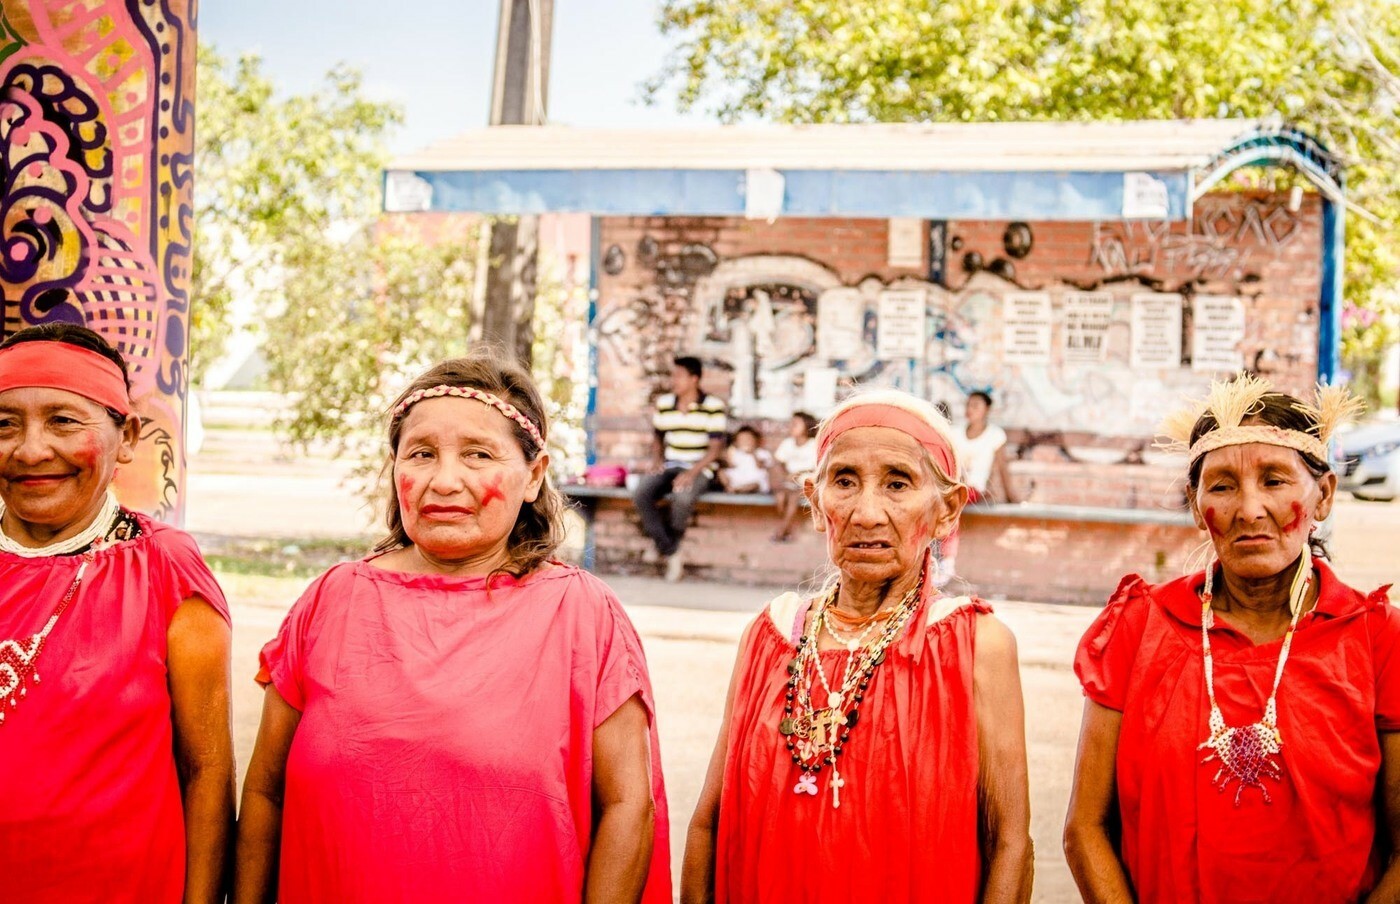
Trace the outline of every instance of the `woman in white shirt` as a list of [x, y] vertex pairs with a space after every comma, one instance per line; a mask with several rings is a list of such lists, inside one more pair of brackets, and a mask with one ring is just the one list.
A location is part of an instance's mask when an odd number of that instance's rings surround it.
[[788, 436], [783, 439], [774, 454], [775, 463], [771, 482], [775, 492], [775, 503], [782, 520], [778, 529], [771, 539], [775, 542], [789, 542], [801, 512], [803, 481], [816, 467], [816, 445], [814, 438], [817, 426], [817, 419], [807, 412], [799, 411], [794, 413], [790, 421]]
[[[954, 431], [954, 442], [962, 467], [961, 481], [968, 487], [968, 504], [992, 501], [989, 490], [994, 474], [998, 480], [1006, 502], [1011, 503], [1018, 501], [1013, 494], [1005, 453], [1007, 435], [1002, 428], [989, 422], [988, 417], [992, 403], [990, 393], [976, 390], [968, 396], [965, 407], [966, 423], [963, 429]], [[937, 583], [942, 586], [956, 574], [956, 556], [960, 534], [956, 530], [941, 545]]]

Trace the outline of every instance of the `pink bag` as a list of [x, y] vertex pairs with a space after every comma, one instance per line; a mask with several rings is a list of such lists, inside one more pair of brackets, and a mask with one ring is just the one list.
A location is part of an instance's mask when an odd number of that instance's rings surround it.
[[591, 465], [584, 472], [584, 484], [593, 487], [621, 487], [625, 485], [627, 472], [625, 467], [618, 465]]

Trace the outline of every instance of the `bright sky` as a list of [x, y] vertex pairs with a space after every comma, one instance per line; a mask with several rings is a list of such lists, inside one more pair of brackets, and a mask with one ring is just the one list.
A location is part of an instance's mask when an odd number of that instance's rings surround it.
[[[497, 26], [498, 0], [240, 0], [200, 3], [199, 37], [229, 57], [253, 50], [263, 55], [266, 73], [286, 92], [312, 89], [331, 66], [343, 61], [363, 71], [367, 90], [374, 99], [394, 101], [406, 111], [405, 124], [390, 146], [395, 153], [412, 150], [465, 129], [487, 125]], [[556, 0], [548, 119], [557, 123], [597, 126], [679, 126], [705, 122], [699, 113], [682, 117], [671, 102], [649, 108], [640, 102], [640, 83], [660, 69], [670, 45], [655, 26], [657, 0]]]

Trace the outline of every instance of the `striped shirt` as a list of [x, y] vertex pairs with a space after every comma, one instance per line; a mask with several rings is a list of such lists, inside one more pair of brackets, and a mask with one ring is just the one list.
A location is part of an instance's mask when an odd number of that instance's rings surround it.
[[726, 404], [721, 398], [703, 393], [699, 401], [683, 409], [678, 407], [676, 395], [668, 393], [658, 398], [652, 421], [664, 447], [664, 458], [667, 465], [691, 465], [705, 458], [711, 439], [725, 437], [727, 429]]

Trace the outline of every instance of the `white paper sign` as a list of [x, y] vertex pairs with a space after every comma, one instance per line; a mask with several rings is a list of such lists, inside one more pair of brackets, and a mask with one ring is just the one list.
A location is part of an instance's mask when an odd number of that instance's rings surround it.
[[1131, 337], [1130, 366], [1134, 368], [1179, 368], [1181, 363], [1182, 296], [1176, 294], [1160, 293], [1140, 293], [1131, 298]]
[[925, 291], [917, 289], [885, 290], [880, 293], [878, 305], [877, 344], [877, 357], [884, 360], [897, 359], [922, 359], [924, 355], [926, 299]]
[[1242, 302], [1238, 297], [1197, 295], [1194, 300], [1193, 316], [1192, 367], [1193, 371], [1220, 372], [1236, 372], [1244, 365], [1239, 346], [1245, 335], [1245, 310]]
[[785, 178], [781, 172], [768, 168], [751, 168], [746, 171], [745, 188], [745, 218], [773, 221], [782, 213], [785, 193]]
[[1107, 293], [1068, 293], [1064, 296], [1063, 307], [1062, 350], [1064, 363], [1098, 363], [1106, 360], [1108, 330], [1112, 320], [1113, 296]]
[[1122, 214], [1124, 219], [1166, 219], [1170, 214], [1168, 189], [1166, 184], [1149, 173], [1143, 172], [1125, 172], [1124, 177]]
[[826, 290], [820, 295], [817, 304], [817, 351], [819, 358], [826, 362], [860, 358], [865, 354], [863, 345], [864, 303], [859, 291], [854, 288], [843, 287]]
[[1052, 343], [1051, 339], [1052, 311], [1050, 294], [1041, 292], [1025, 292], [1021, 293], [1009, 293], [1003, 297], [1003, 361], [1012, 364], [1047, 364], [1051, 362]]
[[430, 183], [411, 171], [388, 171], [385, 180], [385, 191], [384, 208], [386, 212], [416, 212], [430, 210], [432, 205], [433, 189]]
[[818, 416], [823, 415], [835, 406], [839, 374], [835, 368], [821, 367], [810, 367], [803, 372], [803, 410]]
[[891, 218], [888, 223], [887, 263], [892, 267], [923, 268], [923, 220], [916, 218]]

